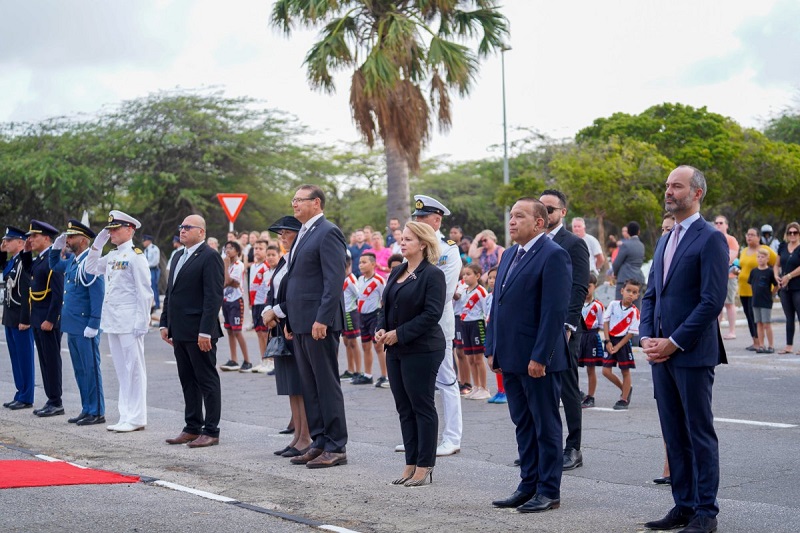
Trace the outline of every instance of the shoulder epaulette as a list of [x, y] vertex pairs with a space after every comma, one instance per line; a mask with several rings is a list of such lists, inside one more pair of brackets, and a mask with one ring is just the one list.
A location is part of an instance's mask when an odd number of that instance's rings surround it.
[[139, 248], [134, 248], [134, 252], [137, 254], [143, 254], [143, 251]]
[[444, 240], [444, 239], [442, 240], [448, 244], [448, 245], [453, 246], [458, 244], [455, 241], [451, 240]]

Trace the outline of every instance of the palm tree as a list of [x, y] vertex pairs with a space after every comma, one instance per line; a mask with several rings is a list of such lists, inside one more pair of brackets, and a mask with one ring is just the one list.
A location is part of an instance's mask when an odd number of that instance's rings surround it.
[[[276, 0], [270, 21], [289, 35], [296, 23], [308, 27], [322, 26], [320, 40], [313, 45], [304, 59], [311, 87], [331, 93], [335, 92], [332, 71], [353, 69], [350, 93], [350, 103], [353, 119], [367, 145], [372, 149], [378, 136], [383, 142], [387, 171], [387, 219], [395, 217], [405, 222], [409, 215], [409, 172], [418, 172], [421, 150], [429, 140], [433, 113], [442, 133], [451, 127], [450, 91], [456, 90], [461, 97], [468, 94], [478, 69], [478, 59], [504, 47], [503, 39], [508, 35], [508, 23], [493, 0]], [[458, 40], [462, 42], [478, 40], [477, 55]], [[428, 100], [420, 87], [427, 84]]]

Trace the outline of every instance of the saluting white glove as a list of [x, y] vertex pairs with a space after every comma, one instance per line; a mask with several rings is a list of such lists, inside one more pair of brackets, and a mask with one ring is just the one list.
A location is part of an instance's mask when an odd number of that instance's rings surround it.
[[101, 251], [110, 238], [110, 231], [105, 227], [96, 237], [92, 245], [92, 247], [97, 249]]
[[67, 237], [65, 233], [61, 233], [55, 240], [52, 246], [52, 248], [58, 250], [62, 250], [65, 246]]
[[85, 338], [93, 338], [97, 336], [99, 332], [99, 330], [87, 326], [84, 331], [83, 334]]
[[148, 330], [146, 329], [134, 329], [133, 331], [133, 335], [137, 338], [138, 338], [142, 337], [147, 334]]

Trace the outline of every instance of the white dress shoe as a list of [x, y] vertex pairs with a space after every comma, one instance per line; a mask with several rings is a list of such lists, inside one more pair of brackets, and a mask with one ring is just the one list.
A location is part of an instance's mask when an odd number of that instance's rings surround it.
[[401, 445], [397, 445], [394, 449], [395, 452], [405, 452], [405, 448], [403, 444], [399, 444]]
[[144, 430], [145, 426], [136, 425], [125, 422], [118, 424], [114, 427], [113, 431], [118, 432], [131, 432], [135, 431]]
[[121, 422], [117, 422], [119, 423], [107, 426], [107, 430], [110, 431], [116, 431], [118, 427], [123, 423]]
[[437, 445], [436, 454], [437, 457], [447, 456], [459, 453], [460, 451], [460, 447], [446, 441], [445, 441], [438, 446]]

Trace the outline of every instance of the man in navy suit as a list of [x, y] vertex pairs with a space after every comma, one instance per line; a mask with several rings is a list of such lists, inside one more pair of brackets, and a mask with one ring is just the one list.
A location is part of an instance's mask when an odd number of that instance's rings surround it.
[[323, 468], [347, 464], [346, 445], [348, 437], [343, 397], [339, 378], [338, 359], [339, 337], [344, 325], [343, 283], [345, 278], [346, 245], [342, 231], [324, 217], [325, 194], [318, 186], [304, 184], [296, 191], [292, 204], [295, 218], [303, 224], [288, 255], [289, 270], [281, 283], [281, 293], [287, 300], [272, 308], [278, 318], [287, 318], [287, 333], [293, 335], [293, 346], [302, 384], [304, 401], [312, 443], [310, 449], [302, 455], [291, 459], [292, 464], [304, 464], [309, 468]]
[[681, 531], [688, 533], [715, 531], [717, 526], [719, 471], [718, 441], [713, 427], [712, 390], [716, 365], [727, 362], [717, 320], [723, 307], [727, 291], [728, 247], [724, 236], [700, 216], [699, 210], [707, 189], [705, 177], [699, 170], [689, 166], [680, 166], [671, 172], [666, 182], [665, 209], [675, 216], [676, 226], [658, 242], [642, 306], [640, 330], [641, 344], [651, 365], [656, 399], [671, 472], [674, 506], [663, 519], [645, 523], [649, 529], [662, 530], [688, 526]]
[[495, 372], [502, 371], [508, 400], [510, 415], [516, 427], [521, 479], [517, 489], [510, 497], [492, 502], [495, 507], [515, 507], [521, 512], [539, 512], [560, 507], [560, 486], [562, 471], [562, 427], [559, 409], [562, 373], [570, 367], [567, 342], [564, 330], [572, 285], [572, 265], [568, 252], [545, 236], [548, 217], [545, 205], [533, 198], [522, 198], [515, 203], [510, 213], [509, 233], [517, 244], [504, 253], [499, 267], [485, 345], [489, 365]]

